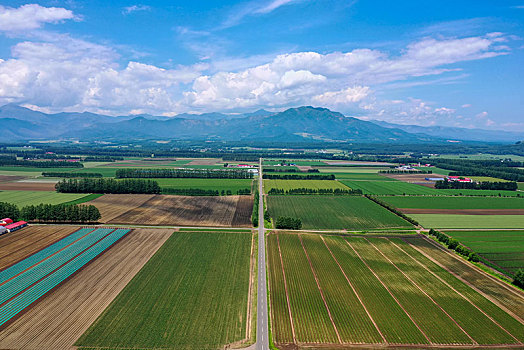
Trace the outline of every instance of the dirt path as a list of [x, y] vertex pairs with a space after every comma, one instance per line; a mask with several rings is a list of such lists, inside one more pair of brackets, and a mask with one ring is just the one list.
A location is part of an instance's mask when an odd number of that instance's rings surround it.
[[103, 254], [32, 307], [24, 314], [0, 332], [0, 349], [70, 349], [74, 343], [87, 329], [165, 241], [171, 234], [173, 230], [143, 229], [136, 229]]

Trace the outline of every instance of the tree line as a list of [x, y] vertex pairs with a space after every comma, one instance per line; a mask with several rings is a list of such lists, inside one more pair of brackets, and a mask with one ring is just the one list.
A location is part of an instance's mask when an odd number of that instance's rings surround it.
[[116, 172], [116, 178], [209, 178], [232, 179], [252, 179], [254, 174], [245, 170], [229, 169], [118, 169]]
[[515, 191], [519, 188], [517, 182], [490, 182], [486, 181], [480, 182], [467, 182], [449, 181], [446, 179], [442, 181], [435, 181], [435, 189], [463, 189], [486, 190], [500, 190]]
[[366, 194], [365, 197], [380, 205], [386, 209], [400, 217], [409, 222], [413, 225], [415, 226], [419, 226], [419, 224], [417, 221], [406, 215], [393, 206], [381, 200], [376, 197], [369, 195]]
[[38, 221], [43, 222], [81, 223], [93, 223], [97, 222], [101, 219], [101, 215], [97, 207], [93, 205], [79, 205], [57, 204], [59, 205], [45, 204], [33, 205], [25, 206], [20, 209], [15, 204], [0, 202], [0, 217], [8, 217], [16, 221], [21, 220], [32, 222]]
[[66, 172], [42, 172], [42, 176], [45, 177], [50, 177], [71, 178], [99, 178], [103, 177], [103, 175], [99, 173], [92, 173]]
[[56, 192], [67, 193], [93, 193], [116, 194], [157, 194], [161, 193], [161, 189], [157, 182], [153, 180], [139, 179], [127, 179], [119, 180], [108, 178], [99, 178], [95, 179], [87, 178], [83, 178], [79, 179], [64, 179], [58, 182], [55, 186]]
[[0, 166], [12, 166], [23, 167], [46, 168], [84, 168], [83, 164], [79, 162], [55, 161], [37, 161], [10, 159], [4, 158], [0, 158]]
[[328, 189], [297, 188], [287, 190], [275, 188], [271, 188], [268, 192], [269, 195], [362, 195], [362, 191], [359, 189], [349, 189], [349, 190], [337, 188], [335, 189], [330, 188]]
[[504, 179], [509, 181], [524, 182], [524, 171], [518, 168], [523, 166], [522, 162], [483, 160], [485, 161], [452, 159], [445, 159], [443, 160], [439, 160], [434, 162], [436, 166], [454, 171], [448, 175], [453, 176], [484, 176]]
[[252, 223], [254, 227], [258, 227], [259, 221], [258, 215], [259, 207], [260, 195], [259, 197], [259, 193], [258, 189], [255, 193], [254, 198], [254, 204], [251, 219]]
[[478, 254], [461, 245], [459, 241], [439, 231], [430, 228], [429, 234], [435, 236], [437, 240], [446, 245], [449, 249], [454, 250], [461, 255], [465, 256], [469, 261], [478, 262], [480, 261]]
[[275, 223], [275, 227], [278, 229], [283, 229], [300, 230], [302, 227], [302, 223], [300, 218], [296, 218], [280, 216], [276, 219]]
[[[216, 190], [210, 189], [188, 188], [163, 188], [161, 192], [164, 194], [183, 195], [188, 196], [220, 196], [233, 195], [233, 192], [230, 190]], [[240, 195], [249, 195], [252, 191], [249, 189], [238, 189], [235, 194]]]
[[394, 169], [396, 170], [380, 170], [379, 173], [392, 174], [431, 174], [434, 172], [430, 170], [398, 170]]
[[336, 178], [334, 174], [316, 175], [312, 175], [308, 174], [309, 175], [287, 174], [263, 174], [263, 178], [266, 179], [271, 179], [292, 180], [335, 180], [335, 177]]

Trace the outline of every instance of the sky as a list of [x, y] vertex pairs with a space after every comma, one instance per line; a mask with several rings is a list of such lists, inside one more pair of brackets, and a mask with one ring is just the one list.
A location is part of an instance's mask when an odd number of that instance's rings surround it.
[[44, 112], [87, 111], [111, 115], [146, 114], [170, 116], [187, 112], [199, 113], [208, 112], [241, 113], [264, 109], [275, 111], [306, 105], [329, 108], [347, 115], [367, 120], [381, 120], [402, 124], [453, 126], [524, 131], [524, 0], [399, 0], [334, 0], [152, 1], [148, 2], [88, 0], [54, 0], [33, 2], [2, 0], [0, 4], [0, 105], [13, 103]]

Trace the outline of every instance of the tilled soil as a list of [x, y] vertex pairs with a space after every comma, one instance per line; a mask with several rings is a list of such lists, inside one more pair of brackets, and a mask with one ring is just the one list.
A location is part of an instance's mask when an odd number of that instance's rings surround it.
[[0, 331], [0, 349], [70, 349], [76, 341], [88, 328], [135, 275], [168, 238], [174, 230], [150, 229], [135, 229], [112, 247], [73, 276], [32, 306], [22, 315]]
[[57, 226], [48, 225], [44, 226], [29, 226], [20, 230], [0, 236], [0, 270], [2, 270], [62, 239], [80, 228], [72, 226]]
[[[188, 196], [154, 195], [140, 205], [135, 206], [108, 220], [109, 224], [131, 224], [154, 225], [158, 226], [167, 225], [183, 226], [238, 227], [251, 227], [250, 219], [253, 202], [252, 196], [236, 196], [204, 197]], [[100, 208], [104, 219], [109, 216]], [[118, 197], [113, 197], [114, 200], [118, 201]], [[96, 205], [93, 200], [91, 203]]]

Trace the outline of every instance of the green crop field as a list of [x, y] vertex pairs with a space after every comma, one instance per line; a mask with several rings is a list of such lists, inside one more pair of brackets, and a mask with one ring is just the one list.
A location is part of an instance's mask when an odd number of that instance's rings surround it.
[[381, 195], [434, 195], [438, 194], [438, 190], [420, 185], [408, 183], [400, 181], [363, 181], [341, 180], [339, 181], [353, 189], [361, 189], [364, 194]]
[[432, 209], [524, 209], [524, 198], [508, 198], [486, 197], [446, 197], [442, 196], [438, 197], [424, 196], [415, 197], [403, 196], [396, 196], [392, 197], [380, 197], [380, 199], [398, 208], [409, 208]]
[[162, 188], [175, 189], [187, 189], [191, 188], [195, 189], [214, 190], [223, 191], [231, 190], [233, 194], [236, 194], [238, 190], [251, 189], [252, 180], [248, 179], [203, 179], [195, 178], [197, 179], [189, 178], [163, 178], [159, 179], [154, 179]]
[[334, 180], [272, 180], [264, 179], [264, 188], [265, 192], [269, 191], [273, 188], [287, 190], [295, 189], [300, 188], [317, 189], [341, 189], [348, 190], [349, 188], [343, 184], [338, 181]]
[[449, 229], [520, 229], [524, 227], [524, 219], [522, 215], [467, 215], [445, 214], [407, 214], [411, 217], [419, 222], [424, 228]]
[[281, 216], [295, 217], [300, 218], [304, 229], [348, 229], [355, 230], [381, 228], [404, 227], [412, 227], [409, 223], [401, 218], [368, 199], [364, 197], [356, 196], [325, 196], [303, 195], [305, 196], [292, 195], [282, 196], [279, 195], [275, 196], [268, 196], [268, 210], [271, 216], [275, 219]]
[[78, 200], [85, 198], [88, 200], [92, 199], [91, 195], [71, 193], [58, 193], [49, 191], [0, 191], [0, 202], [6, 202], [18, 205], [20, 207], [29, 205], [46, 204], [58, 204], [75, 201], [75, 203], [79, 203]]
[[250, 255], [252, 236], [246, 233], [218, 232], [175, 232], [124, 289], [97, 320], [77, 342], [78, 346], [103, 348], [178, 349], [215, 349], [222, 348], [227, 344], [246, 338], [246, 324], [250, 269]]
[[[524, 339], [524, 325], [399, 238], [355, 237], [348, 238], [301, 234], [271, 234], [268, 238], [268, 251], [272, 333], [277, 344], [296, 343], [355, 344], [390, 344], [423, 345], [428, 343], [449, 345], [454, 344], [515, 344]], [[410, 238], [415, 247], [422, 238]]]
[[480, 231], [446, 231], [447, 234], [457, 239], [463, 244], [479, 254], [484, 258], [494, 267], [507, 274], [513, 274], [520, 268], [524, 268], [524, 231]]

